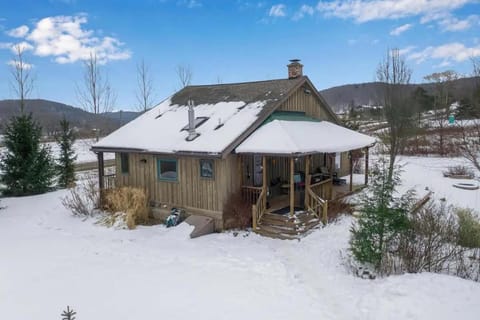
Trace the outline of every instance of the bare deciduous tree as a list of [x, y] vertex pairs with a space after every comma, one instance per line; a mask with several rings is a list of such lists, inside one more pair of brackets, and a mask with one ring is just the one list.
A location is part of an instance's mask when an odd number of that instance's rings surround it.
[[11, 64], [11, 74], [12, 76], [11, 85], [16, 95], [19, 100], [20, 106], [20, 110], [23, 114], [25, 106], [25, 101], [33, 90], [33, 85], [34, 79], [31, 73], [31, 65], [25, 61], [24, 56], [24, 49], [21, 45], [17, 44], [13, 48], [15, 52], [14, 57], [10, 64]]
[[[476, 119], [472, 121], [471, 126], [466, 125], [461, 127], [462, 136], [461, 137], [460, 143], [458, 143], [459, 150], [462, 156], [466, 159], [480, 172], [480, 120]], [[480, 77], [480, 59], [472, 59], [473, 75], [476, 79], [472, 101], [477, 107], [480, 106]]]
[[445, 129], [448, 125], [447, 120], [450, 113], [450, 107], [453, 101], [453, 90], [454, 80], [458, 80], [459, 76], [455, 71], [451, 70], [437, 73], [433, 73], [424, 77], [425, 81], [433, 82], [435, 85], [434, 101], [433, 105], [434, 109], [434, 121], [437, 127], [439, 152], [443, 157], [445, 154]]
[[153, 80], [151, 74], [150, 69], [143, 59], [137, 66], [137, 91], [136, 95], [138, 103], [137, 110], [144, 112], [151, 108], [153, 105], [154, 94], [153, 91]]
[[183, 89], [184, 88], [189, 85], [190, 85], [193, 75], [193, 73], [192, 68], [188, 65], [177, 65], [176, 69], [175, 69], [181, 85]]
[[99, 62], [98, 62], [96, 53], [91, 53], [89, 59], [83, 62], [84, 66], [83, 75], [83, 81], [81, 86], [77, 84], [76, 90], [78, 99], [80, 104], [84, 110], [97, 114], [111, 111], [115, 103], [116, 96], [111, 87], [107, 77], [104, 74]]
[[380, 94], [383, 105], [384, 117], [388, 124], [388, 128], [382, 137], [389, 155], [388, 179], [392, 180], [396, 158], [405, 144], [406, 140], [411, 133], [415, 125], [415, 121], [412, 119], [415, 113], [415, 109], [410, 101], [405, 85], [409, 84], [412, 72], [401, 55], [398, 49], [389, 49], [383, 60], [379, 64], [376, 71], [377, 80], [383, 83], [382, 90]]

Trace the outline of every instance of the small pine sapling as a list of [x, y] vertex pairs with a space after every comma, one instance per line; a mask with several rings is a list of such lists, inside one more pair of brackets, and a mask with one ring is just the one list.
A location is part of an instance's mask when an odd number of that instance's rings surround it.
[[60, 131], [56, 137], [56, 140], [60, 148], [60, 154], [57, 160], [57, 171], [59, 176], [58, 181], [59, 186], [65, 188], [72, 187], [75, 182], [75, 168], [74, 163], [77, 157], [73, 149], [73, 145], [76, 139], [75, 135], [72, 128], [70, 127], [70, 123], [64, 117], [60, 122]]
[[394, 172], [391, 180], [388, 176], [388, 170], [389, 166], [388, 162], [382, 159], [376, 164], [375, 164], [370, 172], [370, 178], [371, 184], [361, 198], [360, 203], [360, 214], [356, 223], [351, 229], [350, 250], [357, 261], [372, 265], [376, 271], [381, 271], [384, 259], [388, 253], [395, 252], [398, 246], [399, 238], [402, 234], [408, 231], [409, 224], [408, 213], [413, 201], [413, 192], [410, 191], [400, 198], [394, 197], [395, 189], [400, 183], [398, 168]]
[[62, 318], [62, 320], [75, 320], [76, 318], [75, 319], [76, 312], [68, 306], [67, 305], [67, 309], [61, 314]]

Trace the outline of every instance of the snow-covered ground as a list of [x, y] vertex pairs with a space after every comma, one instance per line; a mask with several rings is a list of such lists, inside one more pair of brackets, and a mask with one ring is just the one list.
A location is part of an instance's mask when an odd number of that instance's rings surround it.
[[[96, 154], [90, 151], [91, 146], [95, 143], [95, 139], [81, 139], [74, 142], [73, 149], [77, 155], [76, 163], [92, 162], [97, 160]], [[54, 157], [58, 156], [60, 150], [58, 144], [54, 142], [45, 143], [51, 150]], [[114, 153], [104, 153], [104, 160], [110, 159], [114, 159]], [[5, 151], [5, 147], [0, 147], [0, 154]]]
[[434, 191], [434, 198], [438, 200], [445, 199], [448, 205], [473, 209], [480, 215], [480, 190], [465, 190], [454, 187], [453, 184], [458, 183], [470, 183], [479, 184], [477, 171], [477, 180], [452, 179], [444, 177], [442, 172], [447, 171], [448, 167], [461, 165], [471, 167], [470, 163], [462, 158], [421, 157], [405, 157], [403, 156], [398, 158], [398, 164], [402, 166], [402, 179], [403, 183], [399, 190], [401, 193], [411, 188], [415, 189], [420, 198], [430, 191]]
[[[31, 197], [2, 199], [1, 205], [8, 207], [0, 211], [0, 319], [17, 320], [31, 319], [40, 320], [60, 319], [60, 312], [70, 304], [77, 312], [78, 319], [261, 319], [477, 319], [480, 312], [480, 284], [450, 276], [425, 273], [396, 276], [372, 281], [359, 279], [350, 274], [344, 264], [352, 218], [347, 217], [314, 232], [300, 241], [275, 240], [244, 232], [236, 236], [231, 232], [189, 239], [190, 227], [183, 225], [169, 229], [162, 226], [139, 227], [135, 230], [115, 230], [95, 225], [93, 219], [84, 221], [71, 216], [60, 203], [65, 191]], [[416, 186], [420, 190], [428, 185], [464, 205], [473, 206], [477, 204], [479, 191], [460, 190], [458, 194], [446, 187], [448, 179], [439, 176], [453, 159], [419, 158], [402, 158], [405, 163], [405, 186]]]
[[[81, 139], [83, 140], [78, 140], [74, 142], [73, 149], [77, 156], [76, 163], [93, 162], [97, 160], [96, 154], [90, 150], [92, 146], [95, 142], [95, 139]], [[47, 143], [51, 150], [54, 155], [59, 154], [60, 150], [58, 144], [54, 142], [49, 142], [51, 143]], [[104, 160], [110, 159], [114, 159], [114, 153], [104, 153]]]

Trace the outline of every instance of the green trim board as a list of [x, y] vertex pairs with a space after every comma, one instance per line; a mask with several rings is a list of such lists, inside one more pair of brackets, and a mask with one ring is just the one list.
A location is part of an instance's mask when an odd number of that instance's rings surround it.
[[304, 121], [319, 122], [322, 120], [316, 119], [314, 118], [306, 115], [305, 112], [293, 111], [275, 111], [264, 121], [262, 125], [266, 124], [275, 120], [294, 121]]

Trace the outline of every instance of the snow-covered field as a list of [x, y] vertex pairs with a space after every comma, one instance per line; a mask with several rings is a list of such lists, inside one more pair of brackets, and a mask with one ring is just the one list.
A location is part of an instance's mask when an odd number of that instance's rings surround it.
[[[60, 313], [69, 304], [77, 311], [77, 320], [114, 319], [394, 319], [477, 319], [480, 312], [480, 284], [450, 276], [425, 273], [397, 276], [374, 280], [362, 280], [351, 275], [344, 264], [352, 218], [346, 216], [336, 223], [315, 231], [300, 241], [275, 240], [244, 232], [236, 236], [231, 232], [206, 236], [192, 240], [188, 236], [191, 227], [182, 225], [168, 230], [162, 226], [139, 227], [135, 230], [115, 230], [95, 225], [93, 219], [84, 221], [73, 217], [62, 207], [60, 200], [67, 192], [57, 192], [31, 197], [2, 199], [1, 205], [8, 207], [0, 211], [0, 319], [17, 320], [31, 319], [40, 320], [60, 319]], [[405, 186], [416, 186], [420, 192], [426, 186], [464, 206], [478, 207], [479, 191], [454, 190], [449, 187], [450, 181], [441, 176], [441, 172], [456, 159], [418, 158], [401, 158], [405, 164]]]
[[[96, 154], [90, 151], [91, 146], [95, 143], [95, 139], [82, 139], [74, 142], [73, 149], [77, 156], [76, 163], [92, 162], [97, 160]], [[58, 156], [60, 150], [58, 144], [54, 142], [45, 143], [51, 150], [54, 157]], [[114, 154], [110, 153], [105, 153], [104, 158], [105, 160], [114, 158]], [[0, 148], [0, 154], [4, 152], [6, 148]]]

